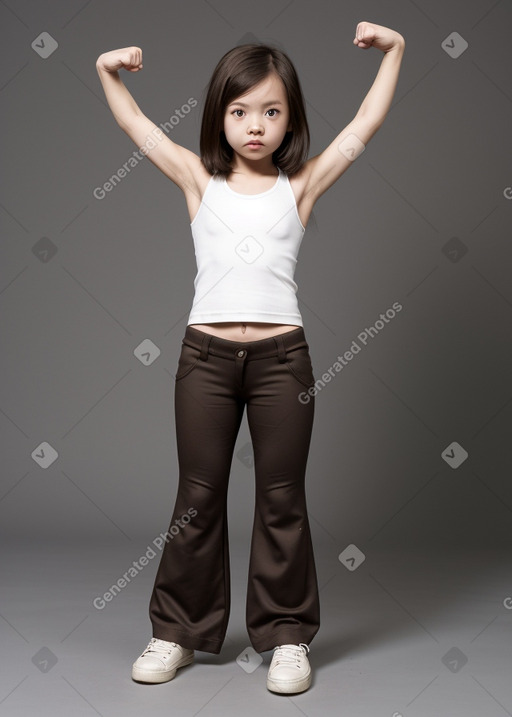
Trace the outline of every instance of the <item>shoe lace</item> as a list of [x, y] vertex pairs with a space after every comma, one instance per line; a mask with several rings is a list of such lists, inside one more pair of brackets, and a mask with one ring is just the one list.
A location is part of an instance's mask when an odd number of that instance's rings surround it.
[[308, 654], [310, 650], [308, 645], [300, 642], [298, 646], [276, 646], [274, 649], [274, 665], [281, 664], [300, 667], [300, 660], [303, 656]]
[[164, 641], [157, 638], [152, 638], [142, 654], [146, 655], [149, 653], [155, 653], [160, 655], [167, 656], [171, 653], [173, 648], [177, 647], [176, 643]]

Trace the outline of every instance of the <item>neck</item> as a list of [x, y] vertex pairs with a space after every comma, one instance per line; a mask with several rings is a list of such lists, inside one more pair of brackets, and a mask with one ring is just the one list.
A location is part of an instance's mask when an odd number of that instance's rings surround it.
[[248, 160], [235, 154], [231, 163], [231, 174], [237, 174], [249, 177], [272, 176], [278, 176], [279, 172], [278, 168], [273, 164], [271, 156], [260, 160]]

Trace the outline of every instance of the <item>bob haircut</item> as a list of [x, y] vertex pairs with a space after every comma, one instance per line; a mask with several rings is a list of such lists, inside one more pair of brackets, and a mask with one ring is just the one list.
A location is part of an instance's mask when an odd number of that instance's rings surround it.
[[287, 95], [292, 131], [286, 133], [280, 146], [272, 155], [273, 164], [290, 176], [298, 172], [308, 157], [310, 137], [302, 91], [296, 70], [288, 56], [277, 48], [262, 44], [244, 44], [229, 50], [220, 60], [214, 70], [208, 86], [202, 120], [200, 136], [200, 151], [202, 164], [211, 175], [227, 178], [232, 169], [230, 163], [233, 157], [233, 150], [227, 141], [224, 131], [224, 116], [226, 109], [235, 99], [248, 92], [257, 84], [272, 74], [276, 74], [283, 82]]

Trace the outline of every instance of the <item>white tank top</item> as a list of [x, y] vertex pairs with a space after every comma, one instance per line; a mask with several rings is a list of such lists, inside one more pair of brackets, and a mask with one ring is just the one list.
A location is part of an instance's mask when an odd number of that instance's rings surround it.
[[200, 207], [191, 225], [198, 271], [194, 281], [195, 295], [187, 324], [237, 321], [278, 323], [303, 326], [296, 295], [297, 287], [294, 277], [298, 254], [305, 230], [300, 220], [294, 195], [287, 175], [279, 168], [279, 175], [273, 187], [259, 194], [247, 195], [233, 191], [223, 178], [212, 176], [208, 183]]

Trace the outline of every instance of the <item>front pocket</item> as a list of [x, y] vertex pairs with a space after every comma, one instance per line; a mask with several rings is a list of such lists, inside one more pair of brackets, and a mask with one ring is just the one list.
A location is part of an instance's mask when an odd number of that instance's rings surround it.
[[304, 386], [308, 388], [314, 385], [315, 381], [312, 364], [308, 347], [304, 347], [286, 352], [286, 365], [290, 373]]
[[182, 346], [177, 368], [175, 379], [177, 381], [181, 379], [190, 373], [196, 365], [200, 356], [200, 350], [183, 343]]

